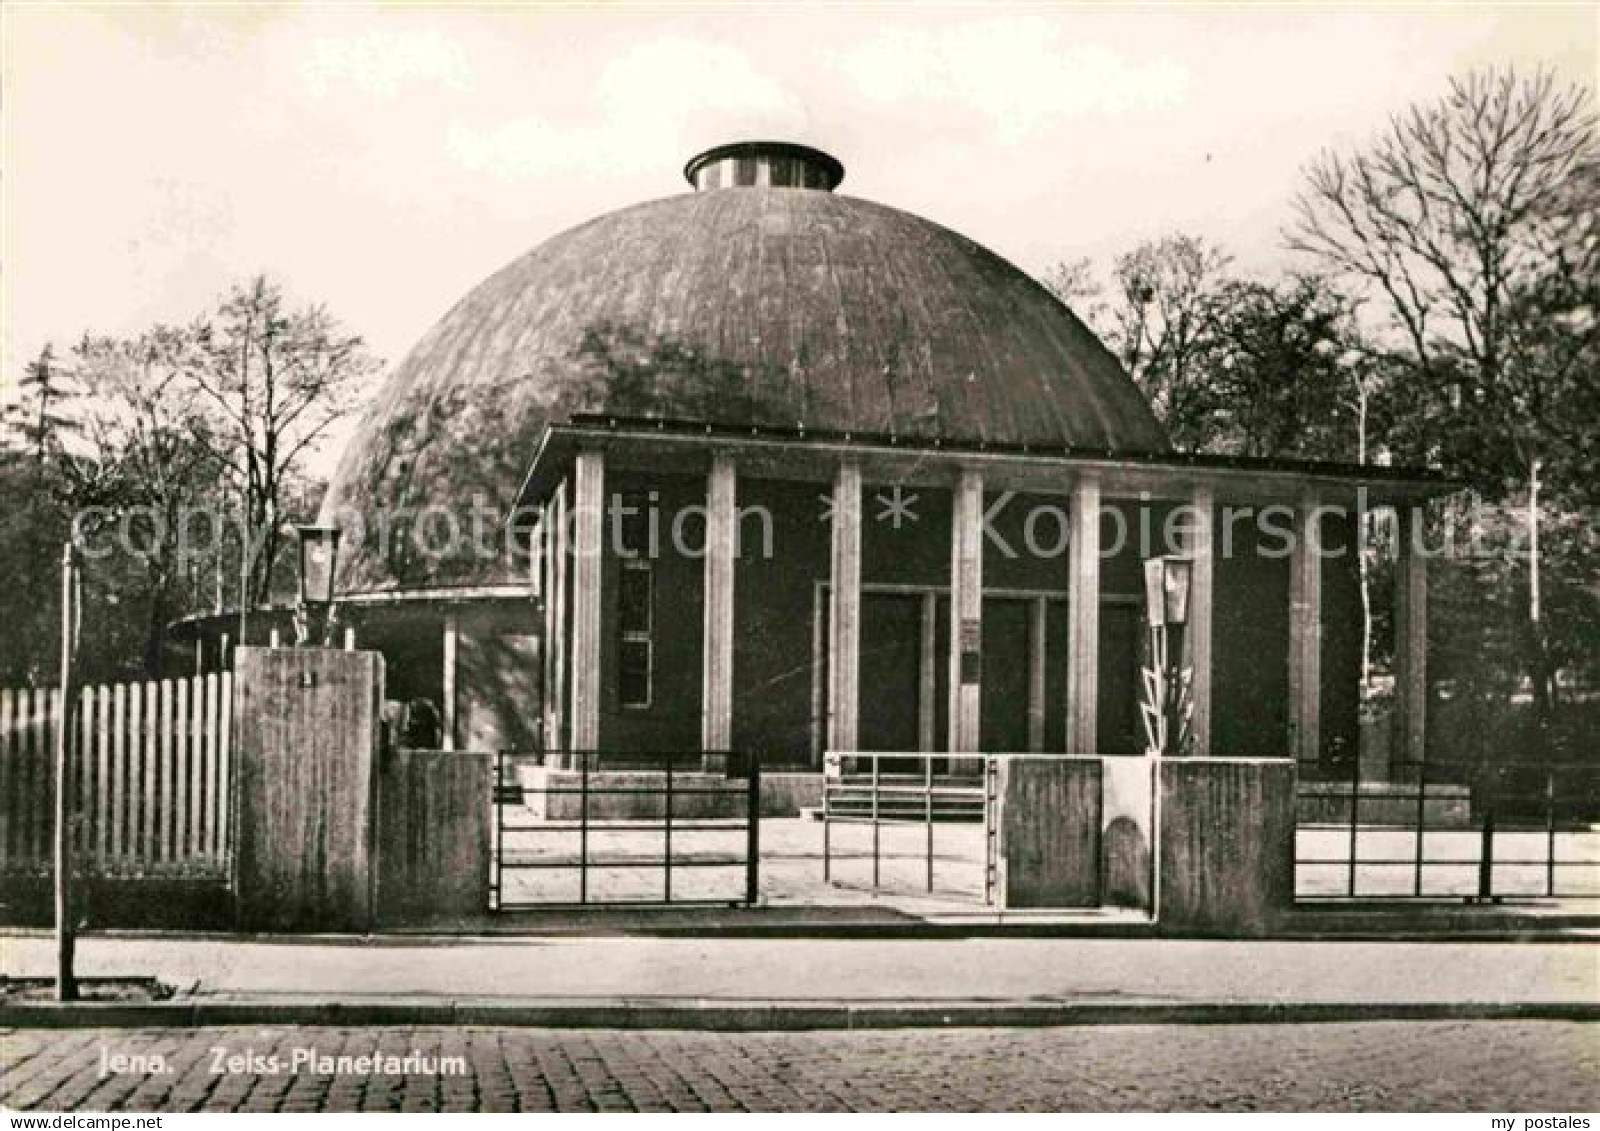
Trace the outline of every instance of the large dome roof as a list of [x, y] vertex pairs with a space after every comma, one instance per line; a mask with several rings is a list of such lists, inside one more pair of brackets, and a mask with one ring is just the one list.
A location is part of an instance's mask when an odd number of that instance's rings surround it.
[[905, 212], [814, 188], [740, 187], [696, 192], [623, 209], [556, 236], [514, 261], [473, 290], [432, 329], [389, 376], [343, 456], [324, 506], [324, 518], [360, 513], [370, 535], [346, 554], [341, 586], [346, 592], [440, 584], [479, 584], [508, 579], [504, 566], [459, 555], [431, 560], [394, 545], [380, 553], [370, 533], [374, 513], [449, 507], [463, 518], [476, 499], [501, 514], [510, 506], [545, 425], [582, 413], [1014, 444], [1064, 445], [1126, 454], [1166, 451], [1167, 441], [1142, 396], [1094, 334], [1040, 285], [1004, 260], [956, 233]]

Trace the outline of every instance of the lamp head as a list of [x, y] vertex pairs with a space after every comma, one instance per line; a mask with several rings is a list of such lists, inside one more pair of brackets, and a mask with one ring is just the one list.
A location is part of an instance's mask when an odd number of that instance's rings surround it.
[[1193, 562], [1190, 558], [1179, 556], [1167, 556], [1148, 559], [1144, 564], [1146, 620], [1153, 627], [1184, 624], [1187, 618]]
[[341, 532], [338, 527], [308, 524], [295, 527], [299, 542], [299, 596], [301, 603], [327, 605], [333, 603], [337, 556]]

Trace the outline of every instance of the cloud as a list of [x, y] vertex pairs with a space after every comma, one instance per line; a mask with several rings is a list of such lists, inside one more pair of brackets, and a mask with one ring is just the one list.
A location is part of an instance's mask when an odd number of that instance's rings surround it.
[[464, 168], [508, 181], [544, 179], [555, 173], [594, 177], [674, 167], [693, 151], [737, 137], [772, 135], [806, 141], [807, 112], [804, 100], [777, 79], [763, 72], [749, 55], [732, 46], [681, 36], [639, 42], [605, 63], [596, 75], [590, 113], [575, 120], [561, 120], [556, 109], [494, 120], [452, 121], [446, 130], [446, 152]]
[[741, 50], [730, 45], [678, 36], [639, 43], [605, 65], [597, 85], [598, 98], [608, 118], [645, 129], [666, 129], [676, 134], [713, 130], [718, 140], [727, 140], [722, 131], [730, 120], [749, 120], [773, 131], [790, 132], [804, 128], [806, 113], [803, 101]]
[[1225, 242], [1254, 267], [1278, 263], [1277, 227], [1302, 162], [1322, 143], [1365, 139], [1395, 109], [1438, 90], [1449, 72], [1489, 59], [1570, 59], [1575, 79], [1594, 74], [1593, 16], [1578, 10], [1311, 11], [1274, 8], [1052, 6], [994, 11], [933, 6], [667, 8], [635, 5], [368, 6], [353, 10], [321, 5], [146, 6], [12, 6], [0, 46], [7, 100], [0, 121], [5, 153], [0, 391], [47, 339], [65, 343], [87, 328], [119, 334], [200, 311], [233, 280], [264, 267], [333, 309], [393, 359], [477, 279], [540, 239], [613, 208], [686, 189], [676, 172], [696, 149], [755, 134], [784, 136], [834, 152], [850, 169], [844, 190], [940, 220], [1032, 268], [1078, 253], [1104, 258], [1174, 226]]
[[882, 103], [933, 104], [961, 117], [977, 113], [1000, 143], [1013, 146], [1032, 140], [1064, 119], [1094, 114], [1117, 116], [1139, 111], [1168, 109], [1183, 102], [1190, 83], [1189, 71], [1174, 59], [1157, 56], [1137, 60], [1103, 46], [1062, 44], [1059, 24], [1025, 17], [980, 22], [933, 30], [893, 29], [829, 55], [826, 63], [867, 98]]
[[458, 92], [468, 92], [473, 86], [472, 71], [464, 51], [457, 43], [439, 34], [427, 31], [397, 30], [324, 35], [307, 44], [300, 72], [309, 90], [319, 98], [338, 94], [347, 90], [382, 99], [389, 99], [411, 87], [441, 87]]
[[586, 156], [587, 146], [570, 132], [560, 130], [538, 116], [528, 115], [484, 126], [474, 126], [455, 121], [447, 127], [445, 152], [465, 169], [511, 181], [542, 177], [557, 171], [571, 171]]

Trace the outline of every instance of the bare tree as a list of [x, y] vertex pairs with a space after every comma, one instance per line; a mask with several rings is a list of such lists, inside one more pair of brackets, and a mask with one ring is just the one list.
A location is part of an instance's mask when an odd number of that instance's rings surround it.
[[1230, 258], [1220, 249], [1198, 237], [1179, 233], [1148, 241], [1116, 259], [1113, 274], [1113, 294], [1108, 329], [1109, 341], [1122, 363], [1145, 394], [1176, 446], [1189, 451], [1204, 447], [1217, 406], [1210, 352], [1216, 338], [1217, 303], [1226, 282]]
[[1525, 77], [1510, 68], [1480, 71], [1453, 81], [1443, 98], [1396, 115], [1375, 142], [1355, 154], [1323, 153], [1308, 169], [1287, 243], [1366, 288], [1384, 314], [1389, 359], [1399, 363], [1439, 406], [1427, 454], [1483, 472], [1485, 463], [1501, 455], [1527, 493], [1526, 536], [1529, 547], [1528, 613], [1532, 648], [1529, 667], [1537, 699], [1547, 711], [1552, 688], [1539, 595], [1539, 489], [1549, 461], [1561, 441], [1560, 420], [1571, 408], [1569, 376], [1534, 349], [1527, 325], [1547, 326], [1548, 310], [1530, 315], [1531, 288], [1550, 273], [1550, 250], [1541, 234], [1551, 213], [1560, 213], [1563, 188], [1596, 143], [1590, 92], [1578, 85], [1563, 87], [1547, 69]]
[[1040, 280], [1045, 287], [1097, 333], [1104, 333], [1109, 328], [1104, 324], [1108, 312], [1103, 288], [1098, 278], [1093, 261], [1086, 256], [1060, 261], [1049, 268]]
[[282, 525], [290, 481], [303, 461], [337, 421], [351, 410], [357, 385], [380, 367], [359, 335], [349, 334], [323, 306], [290, 310], [279, 287], [261, 276], [233, 289], [204, 332], [204, 358], [191, 377], [208, 402], [216, 424], [210, 449], [236, 488], [246, 540], [241, 583], [241, 608], [267, 600], [273, 567], [282, 547]]

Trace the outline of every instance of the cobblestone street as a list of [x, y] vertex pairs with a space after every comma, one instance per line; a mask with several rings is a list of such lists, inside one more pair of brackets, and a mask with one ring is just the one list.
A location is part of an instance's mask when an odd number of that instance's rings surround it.
[[[314, 1111], [319, 1110], [1347, 1110], [1590, 1111], [1600, 1108], [1600, 1026], [1559, 1022], [1405, 1022], [1283, 1026], [1213, 1026], [727, 1034], [452, 1028], [225, 1028], [189, 1030], [4, 1031], [0, 1104], [13, 1109]], [[389, 1076], [287, 1070], [298, 1049], [323, 1055], [461, 1057], [466, 1072]], [[284, 1071], [218, 1072], [218, 1056], [280, 1058]], [[137, 1070], [101, 1074], [107, 1057], [128, 1057]]]

